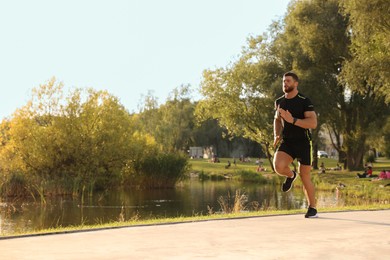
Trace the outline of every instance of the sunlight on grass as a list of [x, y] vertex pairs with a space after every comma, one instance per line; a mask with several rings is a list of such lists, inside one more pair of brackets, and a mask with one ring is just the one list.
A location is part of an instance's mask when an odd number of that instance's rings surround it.
[[[139, 220], [121, 221], [95, 225], [86, 225], [63, 227], [39, 230], [25, 233], [17, 233], [10, 235], [2, 234], [2, 238], [9, 238], [22, 236], [39, 235], [54, 234], [80, 232], [95, 231], [106, 229], [110, 229], [132, 227], [159, 225], [169, 224], [188, 223], [204, 221], [221, 220], [239, 218], [264, 217], [269, 216], [291, 215], [298, 214], [304, 214], [307, 209], [296, 209], [294, 210], [271, 210], [235, 213], [215, 213], [211, 215], [202, 215], [190, 217], [160, 218], [145, 220]], [[333, 207], [321, 208], [320, 214], [323, 213], [333, 212], [371, 210], [390, 210], [390, 204], [371, 204], [369, 205], [346, 206], [342, 207]]]

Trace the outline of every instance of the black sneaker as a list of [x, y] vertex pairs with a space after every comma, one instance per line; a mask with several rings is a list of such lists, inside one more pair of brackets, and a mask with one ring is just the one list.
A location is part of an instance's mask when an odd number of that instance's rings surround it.
[[317, 216], [318, 218], [317, 211], [316, 209], [309, 206], [307, 213], [305, 214], [305, 218], [317, 218]]
[[282, 185], [282, 191], [284, 192], [288, 192], [292, 187], [293, 182], [294, 182], [297, 177], [297, 173], [294, 171], [292, 171], [294, 175], [294, 176], [290, 178], [288, 176], [285, 181]]

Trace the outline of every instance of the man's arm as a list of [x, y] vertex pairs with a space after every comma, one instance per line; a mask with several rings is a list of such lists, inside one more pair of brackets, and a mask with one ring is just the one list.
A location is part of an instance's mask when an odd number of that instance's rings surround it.
[[297, 119], [295, 123], [295, 125], [306, 129], [315, 129], [317, 126], [317, 117], [315, 112], [313, 111], [308, 111], [304, 112], [304, 119]]
[[278, 109], [275, 114], [274, 123], [274, 147], [276, 147], [280, 141], [281, 137], [281, 133], [283, 128], [282, 121], [282, 120], [279, 114], [279, 113]]
[[[292, 117], [291, 113], [287, 110], [279, 109], [281, 117], [287, 122], [293, 124], [302, 128], [309, 129], [315, 129], [317, 126], [317, 117], [315, 112], [313, 111], [308, 111], [304, 112], [304, 119], [299, 119]], [[295, 119], [295, 124], [294, 122]]]

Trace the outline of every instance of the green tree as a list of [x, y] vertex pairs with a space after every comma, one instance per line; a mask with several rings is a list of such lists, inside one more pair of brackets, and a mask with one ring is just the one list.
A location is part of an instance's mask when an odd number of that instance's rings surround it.
[[[339, 13], [338, 1], [326, 1], [316, 0], [314, 1], [296, 1], [291, 4], [284, 20], [284, 30], [276, 40], [275, 54], [279, 57], [284, 57], [285, 66], [290, 67], [300, 75], [301, 79], [299, 90], [308, 95], [314, 104], [317, 115], [318, 127], [312, 131], [313, 137], [313, 166], [317, 169], [317, 148], [320, 140], [319, 133], [324, 125], [340, 126], [336, 129], [332, 127], [333, 133], [338, 133], [340, 134], [336, 137], [340, 139], [342, 126], [339, 122], [339, 110], [338, 103], [344, 100], [344, 95], [343, 88], [338, 84], [337, 76], [340, 72], [344, 59], [349, 56], [348, 48], [349, 44], [349, 38], [345, 32], [347, 25], [347, 19]], [[344, 154], [344, 148], [341, 144], [335, 147], [340, 154]]]
[[[319, 127], [313, 131], [314, 143], [318, 142], [318, 132], [324, 123], [332, 134], [334, 143], [340, 154], [345, 157], [348, 168], [352, 170], [362, 167], [362, 160], [367, 147], [367, 138], [373, 129], [381, 129], [388, 114], [388, 107], [384, 102], [384, 95], [377, 91], [367, 82], [360, 81], [359, 87], [351, 87], [350, 81], [339, 81], [345, 61], [354, 58], [349, 50], [351, 39], [348, 24], [348, 16], [342, 15], [338, 0], [315, 0], [311, 1], [292, 1], [284, 20], [271, 26], [268, 35], [251, 38], [238, 61], [226, 68], [220, 68], [213, 71], [205, 71], [201, 90], [206, 99], [200, 102], [197, 111], [198, 115], [214, 118], [229, 131], [237, 135], [244, 135], [264, 145], [270, 155], [270, 145], [272, 115], [268, 111], [272, 111], [272, 100], [283, 93], [278, 82], [283, 72], [293, 69], [301, 76], [300, 90], [312, 99], [318, 113]], [[377, 115], [377, 111], [382, 109], [384, 113]], [[370, 117], [373, 113], [378, 116]]]
[[159, 110], [161, 117], [161, 121], [158, 127], [159, 134], [156, 138], [159, 142], [164, 144], [165, 148], [171, 151], [187, 151], [192, 144], [193, 146], [194, 114], [194, 105], [191, 101], [190, 94], [191, 96], [191, 90], [189, 85], [183, 85], [179, 88], [174, 89], [165, 104], [161, 105]]
[[377, 139], [379, 140], [377, 148], [382, 149], [379, 151], [383, 151], [384, 155], [388, 158], [390, 158], [390, 119], [388, 119], [386, 124], [382, 138]]
[[342, 75], [342, 79], [353, 91], [360, 92], [365, 95], [367, 85], [375, 92], [379, 92], [386, 97], [388, 103], [390, 100], [390, 58], [389, 54], [390, 48], [390, 6], [388, 0], [345, 0], [340, 2], [341, 7], [344, 14], [349, 17], [349, 24], [348, 33], [350, 34], [352, 42], [351, 49], [352, 57], [345, 62]]
[[164, 150], [169, 152], [182, 151], [188, 150], [189, 146], [194, 145], [194, 129], [195, 125], [194, 114], [194, 104], [191, 100], [191, 89], [189, 85], [184, 85], [174, 89], [165, 103], [157, 107], [157, 99], [152, 96], [151, 93], [145, 98], [144, 105], [142, 108], [138, 118], [140, 123], [139, 127], [154, 137], [157, 143], [161, 145]]
[[351, 123], [346, 126], [347, 131], [343, 135], [347, 147], [348, 167], [356, 169], [358, 165], [362, 165], [362, 159], [364, 152], [370, 147], [365, 141], [370, 140], [384, 129], [383, 126], [389, 116], [389, 108], [388, 103], [390, 99], [389, 91], [390, 65], [390, 59], [388, 54], [390, 49], [390, 39], [389, 35], [390, 29], [389, 23], [390, 15], [390, 7], [387, 1], [383, 0], [363, 1], [347, 0], [340, 3], [343, 12], [349, 19], [348, 33], [352, 43], [350, 47], [351, 56], [345, 62], [340, 77], [340, 83], [345, 86], [344, 90], [347, 92], [346, 99], [344, 106], [347, 113], [343, 116], [344, 122]]
[[281, 77], [282, 71], [276, 59], [268, 54], [268, 43], [266, 37], [248, 38], [248, 47], [244, 49], [242, 54], [238, 61], [225, 68], [219, 68], [215, 70], [206, 70], [203, 74], [203, 80], [201, 86], [201, 93], [205, 98], [199, 102], [196, 108], [196, 113], [198, 120], [204, 121], [210, 119], [215, 119], [222, 126], [233, 136], [242, 136], [261, 144], [270, 162], [272, 155], [273, 127], [272, 125], [274, 112], [273, 102], [275, 98], [274, 90], [277, 83], [281, 84]]
[[[317, 107], [319, 114], [319, 124], [326, 123], [332, 134], [335, 145], [341, 155], [346, 155], [346, 165], [351, 171], [363, 167], [363, 157], [367, 147], [367, 141], [373, 129], [381, 129], [388, 114], [388, 107], [384, 102], [384, 95], [377, 91], [366, 81], [360, 81], [359, 87], [351, 87], [353, 81], [341, 80], [340, 73], [344, 71], [345, 62], [354, 58], [349, 50], [351, 38], [349, 31], [349, 17], [342, 14], [339, 5], [339, 1], [334, 0], [328, 1], [315, 0], [311, 1], [299, 1], [293, 2], [285, 19], [285, 32], [284, 41], [287, 45], [279, 44], [283, 47], [289, 46], [291, 53], [292, 66], [305, 80], [301, 86], [303, 90], [310, 96]], [[380, 110], [384, 111], [380, 115], [376, 112]], [[341, 135], [344, 142], [337, 142], [341, 140]], [[371, 117], [372, 113], [378, 116]]]
[[147, 95], [142, 97], [143, 98], [140, 104], [139, 105], [139, 113], [132, 116], [137, 119], [136, 120], [138, 123], [138, 128], [141, 132], [145, 132], [148, 133], [153, 136], [156, 136], [156, 126], [160, 124], [160, 117], [158, 101], [157, 97], [153, 96], [153, 92], [149, 91]]

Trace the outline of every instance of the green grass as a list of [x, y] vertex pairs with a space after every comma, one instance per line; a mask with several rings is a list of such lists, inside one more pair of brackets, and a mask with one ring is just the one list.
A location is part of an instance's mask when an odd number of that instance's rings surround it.
[[[259, 211], [235, 213], [223, 214], [201, 215], [190, 217], [160, 218], [144, 220], [134, 220], [108, 223], [93, 225], [86, 225], [62, 227], [53, 228], [49, 229], [45, 229], [22, 233], [15, 233], [11, 235], [8, 234], [2, 235], [2, 238], [10, 238], [23, 236], [40, 235], [51, 234], [70, 233], [84, 231], [95, 231], [103, 229], [110, 229], [151, 225], [157, 225], [196, 222], [240, 218], [260, 217], [269, 216], [304, 214], [307, 209], [297, 209], [293, 210], [273, 210]], [[321, 208], [321, 213], [333, 212], [350, 211], [373, 210], [390, 210], [390, 204], [372, 204], [370, 205], [347, 206], [341, 207], [337, 207]]]
[[[337, 160], [332, 158], [319, 158], [318, 164], [324, 163], [327, 169], [325, 174], [319, 174], [319, 170], [312, 170], [312, 180], [315, 185], [317, 190], [331, 191], [335, 191], [346, 200], [348, 205], [362, 205], [366, 206], [372, 204], [390, 204], [390, 180], [380, 180], [376, 181], [372, 178], [358, 179], [356, 173], [361, 173], [364, 171], [354, 171], [342, 170], [340, 171], [328, 170], [337, 166]], [[263, 172], [256, 172], [257, 166], [255, 163], [256, 159], [252, 159], [251, 162], [242, 162], [238, 161], [236, 166], [232, 165], [229, 169], [225, 168], [228, 160], [233, 161], [232, 159], [226, 158], [221, 158], [219, 163], [211, 163], [207, 160], [199, 159], [191, 160], [192, 172], [197, 173], [201, 173], [200, 176], [205, 179], [209, 178], [214, 179], [231, 178], [242, 181], [250, 181], [262, 184], [263, 183], [275, 184], [277, 185], [285, 179], [279, 176], [271, 170], [268, 160], [263, 159], [263, 165], [267, 170]], [[390, 159], [378, 158], [377, 162], [373, 163], [373, 174], [377, 176], [382, 169], [390, 169]], [[303, 187], [299, 177], [293, 186]]]
[[[251, 158], [251, 162], [240, 162], [237, 158], [236, 161], [236, 167], [233, 163], [233, 159], [231, 158], [220, 158], [220, 163], [212, 163], [208, 161], [210, 160], [204, 159], [191, 159], [190, 162], [194, 171], [198, 171], [202, 170], [215, 173], [230, 173], [239, 170], [256, 170], [257, 166], [255, 163], [256, 159]], [[226, 166], [228, 161], [232, 162], [231, 163], [231, 167], [229, 169], [225, 169], [225, 165]], [[264, 158], [263, 161], [265, 166], [269, 168], [269, 164]]]
[[[236, 165], [233, 164], [233, 158], [220, 158], [220, 163], [213, 163], [208, 160], [204, 159], [194, 159], [190, 160], [191, 172], [199, 174], [202, 179], [217, 179], [232, 178], [237, 179], [243, 181], [264, 182], [264, 178], [274, 179], [275, 175], [272, 172], [269, 162], [265, 159], [263, 159], [263, 165], [266, 169], [266, 171], [257, 172], [256, 159], [252, 158], [250, 162], [241, 162], [236, 158]], [[225, 167], [228, 163], [229, 160], [231, 162], [231, 166], [227, 169]]]
[[[251, 172], [256, 173], [257, 166], [255, 163], [256, 159], [252, 158], [250, 162], [240, 162], [238, 159], [235, 167], [233, 164], [233, 160], [230, 158], [220, 158], [220, 163], [212, 163], [205, 159], [194, 159], [190, 160], [191, 172], [201, 174], [204, 176], [221, 176], [226, 178], [226, 176], [233, 177], [243, 173]], [[339, 171], [327, 170], [324, 175], [328, 182], [333, 183], [337, 183], [341, 181], [351, 182], [371, 181], [371, 179], [362, 179], [358, 180], [355, 178], [357, 173], [361, 173], [364, 171], [349, 171], [345, 170]], [[378, 175], [381, 170], [386, 169], [390, 169], [390, 159], [378, 158], [377, 162], [373, 163], [373, 174]], [[332, 158], [318, 158], [318, 165], [324, 162], [326, 169], [335, 168], [337, 164], [337, 160]], [[266, 171], [258, 172], [257, 174], [267, 177], [271, 177], [277, 175], [271, 171], [272, 169], [267, 159], [263, 159], [263, 165], [266, 169]], [[229, 159], [232, 164], [231, 167], [227, 169], [225, 167]], [[312, 176], [318, 175], [318, 170], [312, 169]]]

